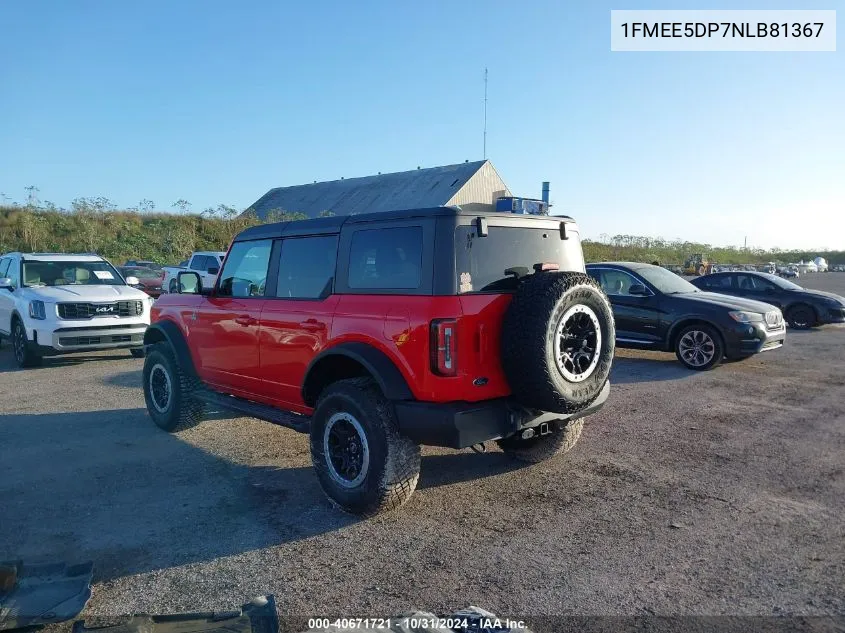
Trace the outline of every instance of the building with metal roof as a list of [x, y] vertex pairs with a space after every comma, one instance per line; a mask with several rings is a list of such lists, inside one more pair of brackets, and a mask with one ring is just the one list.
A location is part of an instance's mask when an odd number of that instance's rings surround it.
[[499, 197], [512, 195], [489, 160], [479, 161], [393, 173], [277, 188], [270, 190], [249, 208], [261, 219], [265, 220], [274, 213], [301, 213], [311, 218], [330, 214], [341, 216], [405, 209], [447, 206], [494, 205]]

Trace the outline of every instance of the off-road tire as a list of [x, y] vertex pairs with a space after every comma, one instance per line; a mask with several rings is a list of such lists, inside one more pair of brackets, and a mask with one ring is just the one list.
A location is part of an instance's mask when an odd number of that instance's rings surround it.
[[33, 351], [29, 346], [25, 328], [19, 317], [15, 316], [12, 320], [12, 333], [10, 341], [11, 342], [13, 355], [16, 363], [19, 368], [29, 368], [37, 366], [42, 363], [42, 356]]
[[[420, 447], [400, 434], [392, 405], [384, 396], [374, 381], [368, 378], [355, 378], [338, 381], [330, 385], [321, 393], [311, 419], [310, 442], [312, 460], [320, 485], [331, 502], [344, 511], [363, 517], [368, 517], [399, 508], [410, 498], [418, 482], [420, 466]], [[369, 465], [361, 482], [354, 487], [344, 487], [333, 478], [324, 446], [324, 436], [331, 417], [338, 413], [352, 414], [365, 433], [369, 460]]]
[[[608, 379], [615, 347], [615, 324], [610, 302], [595, 280], [583, 273], [537, 272], [521, 281], [506, 312], [503, 322], [501, 338], [502, 366], [514, 397], [526, 407], [561, 413], [573, 413], [588, 407], [600, 393]], [[559, 367], [555, 353], [555, 341], [558, 324], [569, 309], [579, 305], [588, 306], [598, 319], [601, 336], [597, 364], [585, 378], [577, 382], [569, 381]]]
[[538, 436], [528, 439], [522, 439], [519, 434], [503, 439], [497, 440], [497, 444], [503, 452], [520, 461], [531, 463], [538, 463], [568, 452], [577, 442], [583, 430], [584, 418], [580, 418], [569, 422], [553, 422], [552, 427], [552, 433], [542, 436]]
[[[697, 371], [708, 371], [713, 369], [721, 363], [725, 355], [725, 346], [721, 335], [716, 329], [709, 325], [701, 323], [697, 323], [684, 327], [676, 336], [674, 340], [674, 351], [679, 362], [686, 368]], [[714, 348], [712, 359], [701, 365], [695, 365], [688, 362], [683, 358], [681, 351], [681, 341], [686, 334], [695, 331], [699, 331], [704, 333], [712, 340]]]
[[[143, 390], [148, 413], [157, 426], [167, 432], [178, 432], [194, 426], [202, 421], [203, 404], [190, 396], [199, 386], [198, 382], [187, 375], [179, 365], [169, 344], [162, 341], [152, 346], [146, 356], [143, 371]], [[151, 396], [150, 375], [156, 367], [160, 367], [169, 375], [169, 383], [172, 388], [164, 411], [159, 411]]]
[[795, 329], [809, 329], [815, 326], [817, 322], [817, 318], [813, 308], [805, 304], [797, 304], [789, 309], [786, 314], [786, 320], [789, 326]]
[[144, 358], [145, 356], [145, 352], [144, 348], [132, 348], [131, 350], [130, 348], [130, 353], [133, 358]]

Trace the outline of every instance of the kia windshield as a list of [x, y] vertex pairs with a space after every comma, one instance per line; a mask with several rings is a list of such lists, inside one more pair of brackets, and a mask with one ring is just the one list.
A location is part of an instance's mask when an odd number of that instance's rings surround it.
[[92, 285], [123, 285], [124, 281], [120, 275], [109, 263], [102, 261], [23, 261], [23, 285], [31, 287], [46, 286]]

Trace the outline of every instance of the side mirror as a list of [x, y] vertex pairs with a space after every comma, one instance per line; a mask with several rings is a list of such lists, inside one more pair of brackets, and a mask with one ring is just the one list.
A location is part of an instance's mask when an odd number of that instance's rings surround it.
[[202, 294], [202, 282], [198, 273], [194, 272], [179, 272], [177, 278], [178, 290], [180, 294]]
[[220, 269], [216, 266], [212, 266], [212, 267], [207, 268], [207, 273], [211, 275], [216, 275], [218, 274]]
[[633, 284], [629, 287], [628, 294], [634, 296], [650, 296], [650, 292], [644, 285], [640, 284]]
[[138, 278], [133, 276], [131, 276], [126, 278], [126, 284], [130, 286], [136, 286], [140, 285], [140, 282]]
[[0, 278], [0, 289], [10, 290], [14, 290], [13, 283], [11, 279], [6, 277], [7, 278]]

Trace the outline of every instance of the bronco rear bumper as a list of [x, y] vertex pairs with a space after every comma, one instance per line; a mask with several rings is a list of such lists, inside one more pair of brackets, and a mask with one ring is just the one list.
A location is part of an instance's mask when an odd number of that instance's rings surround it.
[[398, 422], [401, 433], [418, 444], [460, 449], [482, 442], [507, 437], [520, 430], [537, 426], [545, 422], [571, 420], [585, 417], [599, 410], [608, 398], [610, 387], [609, 380], [598, 396], [587, 408], [572, 414], [563, 414], [527, 409], [509, 398], [505, 398], [474, 403], [461, 402], [437, 403], [414, 401], [398, 401], [394, 403]]

